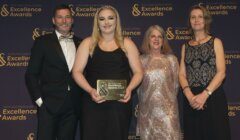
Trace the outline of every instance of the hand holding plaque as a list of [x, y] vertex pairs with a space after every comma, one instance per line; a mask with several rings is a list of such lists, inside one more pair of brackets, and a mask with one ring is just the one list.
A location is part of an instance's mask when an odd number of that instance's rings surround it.
[[123, 99], [126, 91], [127, 81], [125, 80], [97, 80], [97, 91], [100, 95], [101, 96], [106, 100], [118, 100]]

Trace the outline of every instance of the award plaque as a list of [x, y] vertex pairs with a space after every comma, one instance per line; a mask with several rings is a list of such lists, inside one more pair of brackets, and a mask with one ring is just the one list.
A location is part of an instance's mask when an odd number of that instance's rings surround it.
[[123, 99], [124, 96], [126, 91], [127, 81], [125, 80], [97, 80], [97, 91], [100, 95], [100, 96], [104, 97], [105, 100], [116, 100]]

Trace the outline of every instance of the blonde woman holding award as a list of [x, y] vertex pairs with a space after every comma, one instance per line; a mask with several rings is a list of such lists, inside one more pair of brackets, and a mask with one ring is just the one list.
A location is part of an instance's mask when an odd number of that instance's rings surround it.
[[[121, 28], [119, 15], [116, 9], [111, 6], [103, 6], [95, 13], [92, 36], [83, 40], [77, 52], [76, 58], [73, 70], [73, 76], [78, 85], [83, 88], [86, 92], [83, 96], [82, 103], [82, 140], [128, 140], [128, 132], [130, 124], [131, 112], [131, 95], [134, 88], [139, 85], [142, 79], [142, 70], [138, 51], [134, 43], [129, 39], [123, 37]], [[113, 88], [116, 92], [124, 87], [124, 80], [127, 83], [124, 92], [124, 96], [118, 100], [108, 100], [97, 91], [110, 91], [114, 93]], [[100, 86], [102, 82], [106, 82], [107, 86], [101, 86], [108, 89], [97, 89], [97, 82]], [[130, 78], [130, 71], [132, 71], [132, 75]]]

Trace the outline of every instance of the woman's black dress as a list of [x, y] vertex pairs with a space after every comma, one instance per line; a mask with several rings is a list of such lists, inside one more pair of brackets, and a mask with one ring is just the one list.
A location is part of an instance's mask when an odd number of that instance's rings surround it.
[[[85, 93], [82, 100], [82, 121], [81, 119], [82, 129], [81, 133], [82, 140], [128, 140], [128, 133], [130, 124], [131, 114], [131, 100], [127, 103], [122, 103], [118, 101], [107, 101], [99, 104], [95, 103], [87, 93]], [[128, 60], [124, 52], [119, 48], [113, 51], [104, 51], [97, 45], [92, 56], [89, 56], [88, 62], [86, 68], [85, 74], [87, 80], [92, 87], [96, 89], [96, 81], [99, 79], [125, 79], [129, 84], [130, 76], [130, 68]]]
[[[184, 99], [184, 119], [183, 117], [184, 123], [184, 139], [187, 140], [230, 140], [230, 129], [229, 124], [227, 103], [224, 91], [222, 84], [218, 89], [216, 89], [212, 95], [207, 99], [204, 110], [196, 110], [192, 109], [186, 97]], [[214, 36], [210, 40], [205, 43], [196, 46], [192, 46], [187, 43], [185, 46], [185, 61], [187, 77], [188, 82], [190, 87], [194, 95], [201, 93], [209, 84], [215, 75], [216, 73], [216, 58], [214, 50]]]

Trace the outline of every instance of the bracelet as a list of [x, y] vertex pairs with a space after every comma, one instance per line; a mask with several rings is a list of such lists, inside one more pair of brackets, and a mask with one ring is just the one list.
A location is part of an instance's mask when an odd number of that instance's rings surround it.
[[189, 88], [189, 86], [186, 86], [182, 88], [183, 93], [185, 89]]
[[206, 91], [207, 95], [211, 96], [212, 94], [212, 92], [206, 88], [207, 89], [203, 89]]

